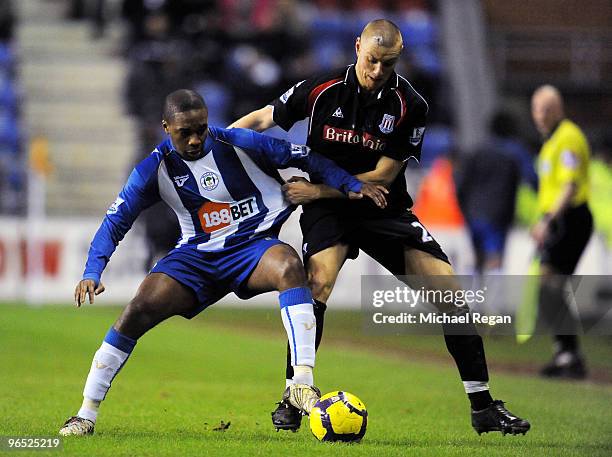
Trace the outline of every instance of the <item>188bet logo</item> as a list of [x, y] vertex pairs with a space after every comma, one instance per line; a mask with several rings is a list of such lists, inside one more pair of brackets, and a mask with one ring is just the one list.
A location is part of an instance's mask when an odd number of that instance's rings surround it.
[[233, 222], [247, 218], [257, 212], [257, 206], [254, 196], [240, 201], [232, 203], [227, 203], [207, 202], [199, 209], [198, 214], [202, 228], [206, 233], [210, 233], [228, 226]]

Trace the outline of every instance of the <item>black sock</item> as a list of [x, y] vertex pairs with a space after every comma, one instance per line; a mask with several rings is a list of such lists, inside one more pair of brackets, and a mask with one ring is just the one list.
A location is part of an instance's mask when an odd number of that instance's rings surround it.
[[[478, 335], [477, 330], [473, 323], [458, 326], [456, 325], [443, 325], [444, 335], [447, 348], [454, 359], [460, 374], [462, 381], [477, 381], [488, 382], [488, 372], [484, 348], [482, 338]], [[468, 394], [472, 410], [482, 410], [489, 406], [493, 400], [488, 390]]]
[[578, 341], [576, 335], [555, 335], [555, 339], [558, 345], [559, 352], [566, 351], [573, 352], [577, 352], [578, 348]]
[[460, 325], [454, 324], [443, 324], [445, 342], [448, 350], [454, 359], [460, 374], [462, 381], [488, 381], [488, 372], [483, 342], [473, 323]]
[[[315, 349], [316, 351], [320, 344], [322, 338], [324, 322], [324, 314], [327, 308], [326, 304], [317, 300], [314, 300], [313, 307], [313, 311], [315, 316], [316, 324]], [[294, 374], [293, 368], [291, 364], [291, 353], [289, 343], [287, 343], [286, 373], [286, 379], [292, 379]]]
[[484, 409], [488, 407], [493, 401], [493, 400], [488, 390], [480, 391], [471, 393], [467, 393], [471, 404], [471, 409], [475, 411], [479, 411]]

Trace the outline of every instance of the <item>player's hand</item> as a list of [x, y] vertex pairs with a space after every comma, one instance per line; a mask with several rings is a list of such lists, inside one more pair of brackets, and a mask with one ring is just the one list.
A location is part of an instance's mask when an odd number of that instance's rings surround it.
[[532, 227], [531, 231], [531, 235], [534, 240], [539, 248], [541, 248], [549, 234], [550, 227], [549, 226], [549, 221], [545, 220], [546, 219], [541, 219]]
[[94, 295], [98, 295], [102, 293], [105, 289], [104, 285], [100, 282], [96, 288], [95, 283], [92, 279], [82, 279], [77, 285], [75, 289], [74, 297], [76, 306], [79, 307], [84, 303], [87, 295], [89, 296], [89, 303], [92, 304], [94, 303]]
[[284, 198], [292, 204], [297, 205], [309, 203], [320, 198], [320, 190], [318, 186], [311, 183], [303, 177], [293, 176], [282, 187]]
[[382, 209], [387, 206], [386, 194], [390, 193], [384, 186], [375, 184], [365, 183], [364, 182], [360, 193], [351, 192], [350, 191], [348, 195], [350, 199], [360, 199], [364, 196], [368, 197], [373, 200], [378, 207]]

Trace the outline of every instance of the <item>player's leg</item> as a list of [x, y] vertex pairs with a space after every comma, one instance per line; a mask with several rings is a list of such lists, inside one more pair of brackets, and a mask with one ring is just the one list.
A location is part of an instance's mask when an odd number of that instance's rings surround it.
[[[349, 248], [345, 243], [339, 243], [314, 254], [306, 259], [306, 268], [308, 281], [308, 285], [313, 295], [313, 305], [317, 329], [315, 343], [315, 349], [318, 349], [322, 339], [324, 324], [324, 317], [327, 307], [326, 303], [332, 291], [338, 276], [339, 272], [347, 257]], [[286, 385], [291, 384], [293, 379], [293, 370], [290, 361], [290, 351], [288, 346], [287, 354], [286, 377]]]
[[[304, 212], [299, 220], [303, 236], [303, 254], [308, 276], [308, 284], [312, 291], [314, 300], [313, 306], [316, 322], [316, 329], [315, 350], [319, 347], [322, 337], [324, 325], [324, 317], [327, 306], [326, 302], [333, 288], [339, 271], [347, 257], [355, 258], [358, 252], [356, 249], [349, 249], [348, 245], [343, 241], [347, 230], [346, 226], [348, 218], [339, 213], [337, 205], [330, 206], [321, 201], [304, 206]], [[302, 418], [298, 410], [282, 400], [272, 415], [273, 425], [279, 429], [297, 430], [301, 423]], [[285, 374], [286, 386], [290, 386], [293, 382], [294, 372], [291, 362], [290, 344], [287, 344], [287, 352]], [[311, 257], [316, 259], [311, 263]]]
[[302, 262], [296, 252], [289, 246], [285, 244], [278, 244], [266, 250], [248, 280], [247, 287], [251, 293], [260, 293], [275, 290], [280, 291], [279, 298], [282, 320], [288, 337], [290, 352], [290, 362], [294, 373], [293, 378], [295, 385], [287, 389], [284, 397], [285, 403], [291, 403], [295, 407], [308, 413], [320, 395], [317, 390], [296, 386], [314, 386], [313, 373], [315, 354], [316, 322], [313, 307], [313, 301], [311, 292], [307, 285], [306, 276]]
[[[454, 291], [461, 288], [449, 261], [439, 245], [411, 212], [392, 219], [371, 221], [364, 223], [359, 232], [359, 247], [395, 275], [408, 275], [409, 286], [429, 290]], [[478, 432], [498, 430], [503, 432], [524, 433], [529, 429], [529, 423], [511, 414], [503, 407], [503, 403], [493, 400], [489, 393], [487, 364], [482, 339], [478, 334], [473, 323], [465, 323], [460, 329], [449, 324], [443, 326], [444, 336], [447, 347], [457, 366], [472, 407], [472, 424]], [[464, 314], [468, 309], [445, 303], [432, 303], [444, 312]], [[378, 242], [382, 236], [386, 236], [385, 243]]]
[[539, 324], [549, 329], [554, 336], [554, 351], [552, 360], [540, 371], [542, 375], [548, 377], [565, 377], [573, 379], [582, 379], [586, 377], [587, 373], [584, 357], [580, 350], [578, 335], [578, 323], [566, 300], [564, 289], [567, 282], [567, 278], [573, 274], [580, 258], [585, 249], [593, 230], [593, 222], [591, 214], [586, 204], [567, 210], [561, 217], [552, 224], [550, 236], [541, 250], [540, 285], [540, 303]]
[[[309, 266], [308, 273], [308, 286], [313, 292], [313, 309], [316, 322], [315, 351], [317, 350], [322, 340], [325, 312], [327, 307], [326, 301], [330, 294], [340, 269], [346, 257], [348, 246], [343, 244], [337, 244], [313, 255], [306, 260]], [[297, 430], [300, 426], [302, 417], [299, 411], [283, 399], [279, 402], [277, 407], [272, 413], [272, 422], [277, 429]], [[289, 341], [287, 345], [286, 370], [286, 388], [299, 381], [295, 377], [295, 372], [292, 363], [291, 347]]]
[[188, 315], [198, 308], [198, 301], [193, 291], [173, 278], [162, 273], [152, 273], [144, 279], [135, 296], [125, 308], [116, 322], [107, 333], [100, 347], [95, 353], [83, 392], [83, 403], [76, 416], [71, 417], [60, 430], [61, 435], [84, 435], [93, 433], [100, 403], [104, 400], [113, 380], [131, 355], [138, 339], [146, 332], [164, 320], [175, 315]]

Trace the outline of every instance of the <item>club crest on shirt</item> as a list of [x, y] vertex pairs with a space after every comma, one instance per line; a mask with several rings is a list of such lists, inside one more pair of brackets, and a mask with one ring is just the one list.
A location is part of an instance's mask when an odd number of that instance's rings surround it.
[[206, 172], [201, 176], [200, 181], [201, 186], [207, 191], [211, 191], [215, 189], [218, 185], [220, 180], [218, 176], [213, 172]]
[[388, 114], [384, 114], [381, 122], [379, 126], [380, 131], [385, 134], [389, 134], [393, 131], [394, 125], [395, 116]]

